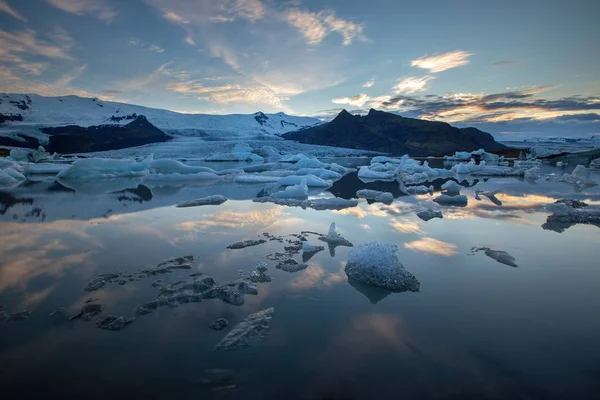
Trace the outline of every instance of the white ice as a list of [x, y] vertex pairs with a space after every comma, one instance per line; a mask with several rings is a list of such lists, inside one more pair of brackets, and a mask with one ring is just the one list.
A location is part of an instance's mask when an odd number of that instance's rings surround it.
[[313, 175], [325, 180], [338, 180], [343, 176], [339, 173], [331, 170], [320, 168], [302, 168], [296, 171], [296, 175]]
[[393, 194], [389, 192], [378, 191], [376, 190], [363, 189], [357, 191], [356, 194], [357, 197], [384, 203], [388, 204], [393, 202], [394, 198]]
[[219, 205], [227, 201], [227, 197], [220, 195], [213, 195], [193, 200], [181, 202], [177, 204], [177, 208], [183, 208], [200, 206], [211, 205]]
[[296, 185], [286, 187], [284, 191], [277, 192], [272, 194], [271, 197], [277, 198], [294, 199], [306, 199], [308, 195], [308, 188], [306, 179], [302, 179], [300, 183]]
[[132, 159], [106, 159], [96, 158], [78, 159], [68, 168], [60, 172], [57, 177], [64, 180], [77, 179], [106, 178], [145, 176], [148, 172], [148, 167], [153, 158], [150, 157], [141, 162], [137, 162]]
[[403, 191], [408, 194], [414, 195], [429, 194], [433, 194], [433, 186], [429, 186], [429, 187], [421, 185], [419, 186], [406, 186], [402, 188], [402, 192]]
[[457, 182], [453, 180], [449, 180], [441, 186], [441, 189], [445, 191], [448, 194], [453, 195], [459, 195], [462, 188]]
[[389, 181], [394, 180], [396, 176], [395, 172], [379, 172], [373, 171], [366, 166], [363, 166], [359, 168], [358, 176], [360, 179], [369, 180], [380, 180]]
[[328, 188], [331, 186], [331, 182], [322, 179], [316, 176], [312, 175], [306, 175], [302, 176], [292, 175], [293, 176], [288, 176], [280, 179], [279, 182], [280, 184], [286, 186], [302, 184], [300, 183], [304, 182], [307, 186], [312, 187]]

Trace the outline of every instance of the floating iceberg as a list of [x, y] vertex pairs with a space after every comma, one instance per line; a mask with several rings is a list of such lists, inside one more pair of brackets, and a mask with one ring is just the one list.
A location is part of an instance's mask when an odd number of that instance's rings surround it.
[[318, 239], [327, 243], [330, 248], [330, 252], [332, 256], [335, 254], [335, 247], [340, 246], [353, 247], [353, 244], [346, 239], [342, 236], [336, 231], [336, 225], [334, 221], [330, 225], [328, 233], [326, 236], [320, 236]]
[[398, 164], [402, 164], [403, 160], [401, 159], [392, 158], [387, 156], [376, 156], [371, 159], [371, 164], [378, 163], [385, 164], [383, 163]]
[[303, 263], [298, 263], [296, 260], [292, 259], [287, 259], [278, 263], [275, 268], [278, 269], [291, 273], [300, 271], [305, 269], [309, 266], [308, 265]]
[[300, 183], [296, 185], [286, 187], [284, 191], [273, 193], [270, 197], [285, 199], [303, 199], [307, 198], [308, 194], [308, 188], [306, 179], [302, 179]]
[[371, 170], [368, 166], [361, 166], [358, 173], [358, 178], [365, 180], [379, 180], [390, 181], [395, 179], [397, 173], [388, 171], [384, 172], [379, 172]]
[[280, 158], [281, 156], [280, 152], [278, 150], [271, 146], [263, 146], [258, 153], [263, 157], [271, 160], [275, 160]]
[[187, 173], [183, 174], [179, 173], [162, 174], [162, 173], [154, 174], [150, 173], [143, 178], [147, 181], [158, 182], [182, 182], [205, 181], [218, 181], [222, 179], [221, 176], [214, 173], [208, 172], [198, 172], [196, 173]]
[[27, 179], [18, 169], [19, 169], [18, 165], [12, 166], [13, 165], [5, 167], [7, 168], [0, 169], [0, 187], [12, 187], [18, 185]]
[[526, 180], [535, 181], [539, 179], [540, 177], [540, 168], [538, 167], [534, 167], [524, 171], [524, 179]]
[[142, 177], [147, 175], [149, 165], [152, 160], [152, 155], [146, 159], [140, 162], [130, 159], [112, 159], [94, 158], [78, 159], [69, 167], [61, 171], [57, 176], [59, 179], [68, 180], [72, 180], [96, 178], [135, 177]]
[[441, 205], [464, 206], [468, 205], [468, 200], [467, 196], [461, 195], [451, 196], [443, 194], [435, 198], [433, 201], [436, 202]]
[[268, 333], [270, 329], [270, 324], [274, 310], [272, 307], [250, 315], [232, 329], [215, 347], [215, 351], [230, 351], [249, 346], [264, 338]]
[[547, 218], [547, 222], [542, 225], [543, 228], [553, 230], [557, 232], [561, 232], [573, 225], [578, 224], [588, 224], [600, 227], [600, 206], [594, 205], [589, 205], [581, 201], [569, 199], [562, 199], [554, 203], [546, 206], [547, 211], [553, 213]]
[[419, 291], [420, 283], [413, 274], [406, 270], [397, 257], [397, 246], [389, 244], [380, 244], [378, 241], [351, 249], [348, 256], [348, 261], [345, 267], [345, 272], [349, 278], [367, 285], [371, 285], [381, 287], [393, 291], [411, 291], [415, 292]]
[[440, 210], [424, 209], [417, 212], [416, 215], [420, 218], [425, 221], [428, 221], [434, 218], [443, 218], [443, 214]]
[[463, 163], [453, 166], [451, 170], [458, 175], [469, 174], [476, 176], [523, 176], [525, 170], [522, 168], [514, 168], [498, 166], [487, 166], [484, 160], [480, 164], [476, 164], [472, 161], [466, 164]]
[[355, 207], [358, 205], [358, 201], [354, 200], [348, 200], [336, 197], [330, 198], [320, 198], [308, 200], [303, 200], [291, 198], [279, 198], [271, 196], [266, 196], [253, 199], [254, 202], [265, 203], [273, 203], [275, 204], [293, 207], [310, 208], [317, 210], [338, 210], [346, 208]]
[[61, 157], [57, 154], [51, 155], [45, 151], [45, 149], [40, 145], [37, 150], [35, 149], [15, 148], [10, 151], [10, 156], [13, 160], [21, 162], [27, 162], [38, 163], [44, 161], [53, 160], [57, 160]]
[[315, 158], [303, 158], [296, 162], [296, 163], [289, 167], [289, 169], [313, 168], [324, 168], [328, 167], [328, 164], [323, 163], [317, 159]]
[[252, 183], [250, 184], [259, 183], [272, 183], [279, 182], [281, 177], [270, 176], [264, 175], [239, 175], [234, 178], [234, 182], [239, 183]]
[[305, 241], [303, 241], [302, 244], [302, 251], [305, 253], [314, 253], [325, 250], [323, 246], [318, 246], [312, 245]]
[[170, 159], [160, 159], [156, 160], [152, 159], [154, 160], [149, 161], [148, 168], [150, 173], [155, 174], [172, 174], [176, 173], [181, 174], [195, 174], [199, 172], [207, 172], [215, 174], [218, 172], [208, 167], [198, 166], [189, 166], [182, 163], [178, 161]]
[[248, 240], [234, 243], [226, 247], [229, 249], [240, 249], [253, 246], [259, 245], [267, 242], [263, 239], [258, 239], [260, 240]]
[[589, 168], [592, 169], [600, 169], [600, 158], [591, 160]]
[[322, 179], [327, 180], [338, 180], [343, 176], [339, 173], [331, 170], [320, 168], [302, 168], [296, 171], [296, 175], [313, 175]]
[[306, 175], [302, 176], [292, 175], [293, 176], [288, 176], [280, 179], [279, 181], [280, 185], [286, 186], [303, 184], [302, 182], [309, 187], [313, 187], [328, 188], [331, 186], [331, 182], [325, 180], [313, 175]]
[[279, 160], [280, 162], [289, 163], [296, 163], [301, 160], [306, 159], [308, 159], [308, 157], [301, 153], [300, 153], [293, 155], [294, 154], [285, 155]]
[[193, 200], [181, 202], [177, 204], [177, 207], [180, 208], [194, 207], [208, 205], [219, 205], [227, 201], [227, 197], [220, 195], [213, 195]]
[[345, 167], [335, 163], [331, 163], [329, 166], [329, 168], [330, 170], [338, 173], [344, 175], [348, 173], [356, 171], [356, 169], [355, 168], [351, 168]]
[[547, 180], [555, 182], [560, 182], [570, 184], [575, 186], [579, 188], [589, 187], [597, 185], [597, 182], [591, 179], [591, 170], [586, 168], [582, 165], [578, 165], [571, 174], [565, 174], [558, 176], [552, 174], [546, 177]]
[[357, 191], [356, 194], [357, 197], [384, 203], [389, 204], [393, 202], [394, 198], [393, 194], [389, 192], [384, 192], [375, 190], [363, 189]]
[[433, 186], [429, 186], [429, 187], [421, 185], [419, 186], [407, 186], [403, 188], [402, 187], [402, 191], [408, 194], [412, 195], [433, 194]]
[[449, 180], [441, 186], [441, 189], [444, 190], [447, 194], [454, 195], [459, 195], [462, 188], [457, 182], [453, 180]]
[[451, 161], [468, 161], [473, 158], [477, 158], [480, 160], [496, 163], [500, 162], [499, 161], [500, 157], [494, 154], [488, 153], [483, 149], [481, 149], [471, 152], [457, 152], [452, 156], [444, 156], [444, 159]]
[[508, 253], [504, 251], [498, 250], [494, 250], [487, 247], [483, 247], [479, 248], [472, 248], [470, 252], [475, 253], [480, 251], [484, 251], [485, 255], [497, 261], [497, 262], [517, 268], [518, 266], [515, 261], [515, 258]]
[[69, 168], [69, 164], [47, 163], [40, 163], [36, 164], [31, 164], [27, 165], [25, 169], [25, 173], [29, 175], [39, 174], [56, 175], [68, 168]]

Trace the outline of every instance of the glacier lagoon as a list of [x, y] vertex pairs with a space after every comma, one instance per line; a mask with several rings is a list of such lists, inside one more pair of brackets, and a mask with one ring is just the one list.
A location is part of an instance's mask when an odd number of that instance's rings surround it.
[[[519, 176], [457, 176], [422, 182], [424, 194], [408, 195], [397, 178], [371, 181], [358, 179], [358, 172], [349, 172], [327, 189], [309, 187], [306, 202], [335, 197], [358, 202], [334, 210], [253, 201], [269, 195], [269, 183], [237, 183], [227, 180], [191, 182], [143, 181], [137, 178], [61, 182], [51, 175], [35, 175], [16, 187], [0, 189], [0, 312], [14, 320], [0, 323], [0, 375], [6, 387], [25, 396], [48, 394], [109, 396], [144, 395], [148, 397], [313, 399], [416, 398], [594, 398], [598, 391], [600, 322], [596, 316], [600, 300], [598, 263], [600, 230], [596, 225], [550, 221], [547, 206], [563, 198], [582, 200], [594, 207], [600, 203], [600, 188], [555, 178], [574, 171], [541, 164], [542, 178], [526, 180]], [[351, 246], [330, 247], [313, 233], [303, 234], [309, 244], [326, 248], [304, 261], [301, 249], [289, 250], [296, 261], [307, 265], [292, 272], [276, 268], [286, 247], [295, 247], [302, 232], [327, 233], [331, 222], [336, 222], [337, 232], [356, 247], [376, 241], [397, 246], [397, 258], [420, 282], [419, 291], [395, 292], [349, 280], [344, 270]], [[196, 300], [190, 296], [141, 316], [138, 308], [157, 298], [157, 294], [197, 277], [212, 277], [218, 286], [251, 277], [256, 270], [270, 276], [255, 283], [258, 294], [242, 293], [242, 306], [217, 298]], [[226, 335], [250, 315], [272, 309], [260, 323], [270, 322], [248, 346], [229, 351], [214, 351]], [[433, 204], [448, 180], [456, 180], [468, 204]], [[220, 194], [229, 199], [219, 205], [177, 208], [178, 203]], [[108, 316], [132, 318], [136, 321], [115, 332], [97, 327]], [[356, 192], [363, 189], [393, 193], [392, 203], [357, 197]], [[227, 171], [247, 167], [248, 163], [207, 163], [199, 161], [191, 164]], [[319, 159], [354, 168], [370, 164], [370, 158]], [[478, 248], [508, 253], [516, 266], [503, 263]], [[164, 260], [189, 256], [167, 272], [157, 273]], [[415, 213], [433, 208], [442, 212], [443, 218], [420, 219]], [[101, 274], [116, 274], [94, 290], [86, 292]], [[234, 250], [226, 247], [245, 240], [265, 242]], [[229, 323], [222, 331], [208, 327], [222, 317]], [[88, 303], [90, 314], [90, 321], [75, 316]], [[440, 160], [428, 160], [432, 168], [451, 168]], [[589, 179], [600, 183], [600, 172], [590, 171]]]

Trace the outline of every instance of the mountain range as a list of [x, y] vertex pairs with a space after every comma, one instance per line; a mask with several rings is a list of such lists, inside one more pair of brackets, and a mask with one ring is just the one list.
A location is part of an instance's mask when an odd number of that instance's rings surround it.
[[385, 152], [395, 154], [408, 154], [414, 156], [442, 155], [451, 154], [457, 151], [471, 151], [483, 148], [487, 150], [505, 150], [506, 146], [495, 141], [492, 135], [475, 128], [456, 128], [444, 122], [407, 118], [394, 114], [371, 109], [367, 115], [363, 116], [351, 114], [345, 110], [341, 111], [331, 122], [285, 134], [284, 138], [310, 144], [316, 144]]
[[322, 122], [317, 118], [292, 116], [283, 113], [267, 114], [260, 112], [249, 114], [214, 115], [206, 114], [187, 114], [135, 105], [101, 100], [97, 98], [86, 98], [75, 96], [47, 97], [31, 94], [0, 94], [0, 136], [23, 142], [23, 136], [36, 138], [42, 143], [48, 142], [48, 135], [40, 131], [40, 128], [64, 126], [73, 126], [86, 127], [108, 125], [126, 125], [142, 114], [155, 127], [172, 136], [229, 137], [241, 136], [246, 137], [269, 135], [278, 136], [284, 133], [313, 126]]

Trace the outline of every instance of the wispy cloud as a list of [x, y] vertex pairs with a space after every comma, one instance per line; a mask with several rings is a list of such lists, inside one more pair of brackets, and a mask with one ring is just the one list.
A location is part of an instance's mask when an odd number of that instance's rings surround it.
[[365, 88], [369, 88], [371, 87], [375, 84], [375, 80], [371, 80], [366, 82], [361, 86]]
[[370, 108], [381, 108], [382, 104], [391, 100], [391, 96], [380, 96], [372, 97], [362, 93], [354, 97], [345, 97], [335, 98], [331, 101], [336, 104], [349, 105], [355, 107], [362, 107], [368, 103]]
[[454, 51], [432, 56], [427, 56], [411, 61], [411, 66], [429, 70], [432, 73], [436, 73], [468, 64], [469, 63], [468, 58], [473, 54], [468, 52], [460, 50]]
[[78, 78], [87, 68], [87, 64], [86, 64], [81, 65], [81, 66], [74, 68], [71, 72], [67, 73], [62, 76], [56, 81], [55, 85], [61, 87], [66, 87], [70, 85], [72, 81]]
[[7, 0], [0, 0], [0, 12], [5, 13], [24, 22], [27, 22], [27, 19], [9, 5], [6, 1]]
[[186, 34], [185, 41], [186, 43], [192, 46], [195, 46], [196, 44], [195, 40], [193, 38], [189, 33], [187, 36]]
[[50, 4], [63, 11], [81, 16], [86, 15], [92, 15], [101, 20], [106, 22], [110, 22], [117, 16], [117, 12], [104, 0], [45, 0]]
[[188, 24], [191, 22], [190, 21], [177, 13], [172, 11], [168, 11], [163, 13], [163, 17], [167, 20], [174, 23], [181, 24]]
[[150, 45], [148, 48], [149, 51], [157, 53], [162, 53], [166, 50], [165, 49], [159, 46], [155, 45]]
[[394, 92], [398, 94], [403, 93], [413, 93], [426, 90], [427, 83], [435, 78], [429, 75], [428, 76], [418, 77], [406, 77], [398, 79], [393, 87]]
[[452, 256], [457, 254], [457, 248], [454, 244], [427, 237], [424, 237], [421, 239], [406, 243], [404, 243], [404, 247], [412, 250], [434, 254], [442, 256]]
[[182, 93], [189, 93], [202, 94], [214, 92], [231, 90], [235, 89], [239, 89], [239, 86], [231, 85], [225, 85], [219, 86], [207, 87], [195, 81], [190, 81], [186, 82], [175, 82], [167, 84], [166, 88], [171, 91]]
[[45, 40], [38, 37], [35, 31], [28, 29], [20, 32], [12, 33], [0, 30], [0, 63], [5, 64], [4, 67], [16, 67], [29, 74], [34, 75], [39, 75], [49, 66], [48, 62], [39, 61], [37, 57], [45, 57], [50, 60], [70, 60], [72, 58], [69, 52], [74, 43], [73, 39], [63, 29], [57, 28], [46, 35], [50, 40]]
[[336, 32], [343, 36], [343, 45], [350, 45], [356, 38], [364, 40], [363, 29], [363, 25], [354, 23], [354, 22], [337, 17], [332, 11], [322, 11], [317, 13], [296, 8], [291, 8], [285, 12], [285, 20], [291, 25], [299, 30], [306, 40], [308, 44], [315, 45], [321, 43], [323, 39], [331, 33]]

